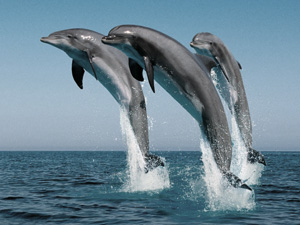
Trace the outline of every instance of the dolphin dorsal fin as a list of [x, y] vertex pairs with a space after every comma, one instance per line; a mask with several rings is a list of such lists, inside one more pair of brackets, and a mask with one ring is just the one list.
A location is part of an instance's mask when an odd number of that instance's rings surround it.
[[80, 89], [83, 89], [83, 84], [82, 82], [84, 74], [84, 69], [78, 64], [73, 60], [72, 63], [72, 72], [73, 78], [76, 83]]
[[154, 75], [153, 66], [151, 62], [149, 57], [147, 56], [142, 57], [144, 58], [145, 68], [147, 74], [148, 80], [149, 83], [153, 92], [155, 93], [154, 80]]
[[130, 71], [132, 75], [136, 80], [140, 81], [144, 81], [143, 74], [143, 69], [137, 62], [130, 58], [129, 59], [129, 65]]
[[203, 63], [209, 72], [210, 72], [213, 67], [217, 67], [217, 64], [214, 59], [208, 56], [203, 55], [199, 54], [195, 54], [195, 55], [199, 61], [200, 60]]

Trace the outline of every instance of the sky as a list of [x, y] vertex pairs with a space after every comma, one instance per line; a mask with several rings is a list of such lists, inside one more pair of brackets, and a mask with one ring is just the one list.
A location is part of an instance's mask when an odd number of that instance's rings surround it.
[[[242, 74], [253, 124], [253, 147], [258, 150], [300, 150], [300, 75], [299, 71], [300, 59], [300, 1], [296, 0], [283, 1], [275, 0], [242, 1], [164, 0], [141, 1], [137, 0], [98, 0], [94, 1], [56, 0], [46, 1], [34, 0], [20, 1], [14, 0], [10, 1], [0, 0], [0, 150], [127, 150], [121, 134], [119, 108], [118, 104], [104, 87], [90, 75], [86, 74], [84, 78], [84, 87], [81, 91], [73, 80], [71, 73], [71, 60], [63, 51], [40, 42], [40, 38], [56, 31], [73, 28], [87, 28], [106, 35], [115, 26], [125, 24], [133, 24], [145, 26], [158, 30], [176, 39], [194, 53], [189, 45], [194, 35], [200, 32], [210, 32], [220, 37], [243, 67]], [[146, 80], [142, 85], [146, 97], [150, 134], [150, 150], [192, 150], [199, 149], [199, 128], [195, 120], [160, 86], [155, 84], [157, 93], [153, 94]]]

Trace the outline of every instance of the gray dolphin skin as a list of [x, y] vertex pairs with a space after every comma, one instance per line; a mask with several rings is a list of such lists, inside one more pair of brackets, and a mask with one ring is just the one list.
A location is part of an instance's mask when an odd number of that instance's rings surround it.
[[78, 86], [82, 89], [82, 81], [85, 70], [95, 77], [111, 94], [118, 103], [122, 107], [126, 110], [131, 125], [141, 151], [145, 159], [146, 163], [145, 171], [151, 170], [155, 167], [164, 165], [163, 161], [158, 157], [149, 153], [148, 125], [145, 101], [140, 83], [134, 79], [131, 75], [128, 64], [128, 58], [118, 50], [109, 46], [103, 44], [101, 40], [103, 35], [93, 31], [84, 29], [69, 29], [52, 33], [47, 37], [42, 37], [40, 41], [54, 46], [62, 50], [73, 59], [72, 64], [72, 71], [73, 77]]
[[[230, 84], [227, 90], [232, 97], [228, 99], [224, 98], [230, 110], [234, 112], [242, 138], [246, 146], [248, 152], [248, 156], [247, 158], [250, 163], [254, 163], [257, 162], [266, 165], [266, 163], [262, 154], [252, 148], [252, 126], [249, 108], [247, 99], [240, 71], [242, 67], [222, 41], [221, 39], [210, 33], [205, 32], [196, 34], [190, 44], [195, 50], [198, 54], [202, 55], [211, 56], [217, 63], [221, 69], [225, 77]], [[219, 85], [219, 92], [224, 91], [224, 87]]]
[[102, 39], [103, 43], [113, 46], [122, 51], [129, 57], [129, 64], [132, 75], [141, 82], [143, 78], [142, 72], [144, 68], [146, 72], [151, 87], [154, 93], [154, 79], [178, 102], [196, 119], [200, 127], [206, 135], [210, 144], [216, 164], [222, 173], [234, 187], [239, 187], [251, 190], [251, 188], [245, 184], [236, 176], [230, 172], [230, 168], [232, 153], [231, 139], [226, 117], [222, 104], [217, 92], [210, 79], [208, 70], [205, 65], [198, 60], [188, 49], [172, 38], [158, 31], [146, 27], [131, 25], [123, 25], [114, 28]]

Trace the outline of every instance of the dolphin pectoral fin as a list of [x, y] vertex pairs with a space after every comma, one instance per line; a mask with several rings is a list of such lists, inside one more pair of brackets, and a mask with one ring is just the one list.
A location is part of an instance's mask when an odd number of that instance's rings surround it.
[[253, 148], [249, 148], [248, 151], [248, 153], [247, 158], [248, 162], [252, 163], [252, 164], [256, 162], [263, 164], [265, 166], [266, 166], [266, 162], [264, 158], [264, 155], [258, 151], [254, 150]]
[[143, 74], [143, 69], [137, 62], [130, 58], [129, 59], [129, 65], [130, 71], [132, 75], [136, 80], [140, 81], [144, 81], [143, 75], [142, 72]]
[[162, 159], [158, 156], [151, 154], [147, 154], [149, 155], [145, 156], [146, 165], [145, 168], [145, 173], [147, 173], [151, 170], [152, 170], [157, 167], [160, 166], [164, 167], [164, 163]]
[[240, 178], [239, 178], [231, 172], [229, 171], [225, 171], [227, 172], [223, 172], [223, 174], [228, 181], [230, 185], [231, 185], [236, 188], [241, 188], [246, 189], [252, 191], [252, 189], [246, 184], [242, 182]]
[[240, 70], [242, 70], [242, 68], [241, 64], [237, 61], [238, 67], [239, 65]]
[[144, 56], [144, 60], [145, 66], [146, 71], [149, 83], [153, 92], [155, 93], [154, 82], [154, 75], [153, 66], [149, 58], [150, 57]]
[[210, 72], [213, 67], [217, 67], [217, 64], [214, 59], [208, 56], [203, 55], [199, 54], [195, 54], [196, 58], [202, 62], [205, 66], [209, 72]]
[[82, 82], [84, 74], [84, 69], [73, 60], [72, 63], [72, 72], [73, 78], [76, 83], [80, 89], [83, 89], [83, 85]]

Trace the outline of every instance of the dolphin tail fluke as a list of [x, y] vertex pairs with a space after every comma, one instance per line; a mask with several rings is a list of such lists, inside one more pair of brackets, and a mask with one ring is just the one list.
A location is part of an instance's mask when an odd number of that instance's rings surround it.
[[158, 156], [152, 154], [148, 154], [145, 158], [146, 164], [145, 169], [145, 173], [147, 173], [147, 172], [152, 170], [157, 167], [160, 166], [164, 167], [164, 163], [162, 159]]
[[266, 166], [266, 162], [264, 158], [264, 155], [258, 151], [254, 150], [253, 148], [249, 148], [248, 153], [248, 154], [247, 158], [248, 162], [252, 163], [252, 164], [256, 162], [263, 164], [265, 166]]
[[246, 184], [242, 182], [240, 178], [239, 178], [235, 175], [232, 173], [228, 171], [223, 173], [225, 174], [224, 175], [228, 181], [233, 187], [237, 188], [241, 188], [246, 189], [252, 191], [252, 189]]

